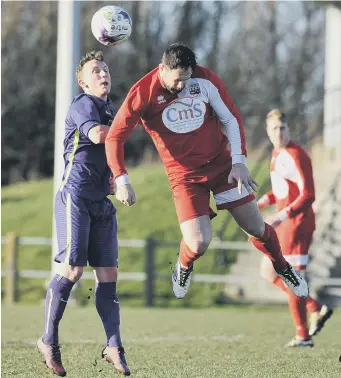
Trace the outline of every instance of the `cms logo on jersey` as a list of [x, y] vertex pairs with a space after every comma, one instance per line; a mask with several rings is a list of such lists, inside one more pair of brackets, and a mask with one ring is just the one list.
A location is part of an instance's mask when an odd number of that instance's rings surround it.
[[163, 110], [162, 117], [163, 122], [166, 127], [173, 132], [178, 133], [187, 133], [195, 130], [201, 127], [204, 121], [204, 117], [206, 112], [206, 107], [203, 101], [193, 98], [181, 98], [173, 103]]

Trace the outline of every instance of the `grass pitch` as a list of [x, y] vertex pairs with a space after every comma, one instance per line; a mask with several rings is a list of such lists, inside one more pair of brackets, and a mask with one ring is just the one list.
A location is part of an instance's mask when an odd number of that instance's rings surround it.
[[[196, 378], [242, 378], [337, 378], [341, 376], [341, 364], [338, 360], [341, 350], [341, 312], [336, 312], [316, 338], [314, 348], [300, 349], [290, 349], [282, 347], [294, 334], [289, 313], [286, 307], [228, 307], [217, 309], [160, 309], [128, 308], [123, 305], [121, 310], [122, 324], [122, 335], [132, 376], [138, 378], [175, 378], [179, 377]], [[84, 308], [74, 307], [70, 305], [67, 309], [60, 328], [60, 338], [63, 360], [69, 378], [109, 378], [122, 376], [112, 370], [112, 366], [100, 360], [100, 353], [104, 345], [104, 332], [94, 306]], [[35, 348], [35, 342], [43, 329], [43, 306], [15, 306], [11, 308], [2, 307], [2, 377], [33, 378], [51, 377], [51, 373], [45, 367]]]

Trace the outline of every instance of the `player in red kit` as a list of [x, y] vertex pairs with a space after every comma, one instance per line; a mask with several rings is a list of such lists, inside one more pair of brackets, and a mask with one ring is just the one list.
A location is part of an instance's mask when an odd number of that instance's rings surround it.
[[214, 195], [218, 210], [229, 210], [238, 224], [250, 237], [251, 242], [271, 260], [275, 270], [284, 281], [297, 296], [304, 297], [308, 295], [308, 284], [283, 257], [274, 228], [264, 223], [253, 193], [257, 184], [253, 181], [245, 164], [246, 160], [245, 138], [241, 117], [229, 94], [218, 76], [207, 68], [197, 65], [195, 55], [191, 49], [183, 44], [177, 43], [169, 46], [163, 55], [161, 64], [141, 79], [132, 87], [114, 120], [106, 139], [106, 150], [108, 163], [114, 175], [117, 188], [116, 198], [124, 204], [131, 206], [136, 202], [136, 197], [128, 177], [124, 161], [124, 145], [136, 125], [141, 123], [152, 138], [162, 160], [167, 172], [183, 237], [180, 246], [179, 258], [175, 266], [172, 277], [173, 292], [177, 298], [183, 298], [187, 293], [190, 283], [194, 261], [204, 254], [210, 243], [212, 236], [211, 218], [216, 215], [209, 206], [210, 192]]
[[[267, 218], [268, 223], [275, 228], [283, 254], [286, 260], [298, 270], [304, 272], [308, 263], [309, 257], [308, 253], [315, 228], [315, 216], [312, 205], [315, 199], [314, 183], [311, 160], [302, 147], [291, 141], [286, 115], [277, 108], [268, 113], [266, 120], [267, 128], [267, 133], [274, 147], [271, 160], [270, 171], [272, 190], [264, 195], [257, 203], [261, 209], [276, 203], [277, 212]], [[332, 310], [311, 297], [306, 298], [299, 298], [293, 295], [274, 270], [268, 258], [264, 258], [261, 268], [261, 275], [266, 279], [288, 293], [289, 307], [296, 329], [296, 337], [286, 346], [294, 347], [313, 346], [312, 336], [316, 335], [323, 326], [325, 322], [332, 314]], [[311, 312], [310, 325], [310, 330], [307, 324], [307, 312]]]

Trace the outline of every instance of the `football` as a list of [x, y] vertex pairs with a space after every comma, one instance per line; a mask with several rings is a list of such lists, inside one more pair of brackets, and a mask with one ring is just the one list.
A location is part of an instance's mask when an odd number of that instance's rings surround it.
[[105, 6], [100, 9], [93, 15], [91, 23], [91, 29], [94, 36], [99, 42], [105, 45], [110, 46], [115, 46], [120, 44], [124, 42], [128, 39], [131, 34], [132, 30], [132, 21], [130, 16], [128, 12], [122, 8], [114, 5], [108, 5], [110, 6]]

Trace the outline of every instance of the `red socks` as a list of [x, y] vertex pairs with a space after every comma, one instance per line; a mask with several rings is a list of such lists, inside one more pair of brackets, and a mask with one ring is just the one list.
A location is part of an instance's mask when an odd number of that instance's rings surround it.
[[263, 236], [259, 238], [251, 237], [249, 239], [256, 248], [262, 252], [271, 260], [275, 270], [279, 272], [285, 268], [288, 264], [284, 258], [280, 247], [277, 235], [273, 227], [265, 223], [265, 230]]
[[186, 268], [191, 268], [193, 264], [193, 262], [199, 258], [200, 256], [199, 254], [195, 254], [186, 244], [183, 239], [180, 244], [180, 250], [179, 259], [182, 266]]

